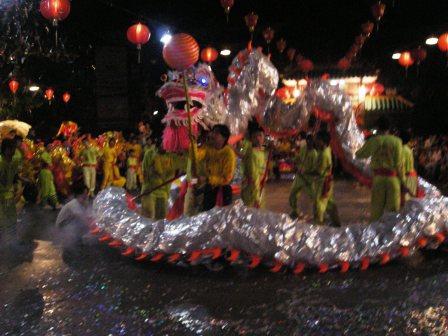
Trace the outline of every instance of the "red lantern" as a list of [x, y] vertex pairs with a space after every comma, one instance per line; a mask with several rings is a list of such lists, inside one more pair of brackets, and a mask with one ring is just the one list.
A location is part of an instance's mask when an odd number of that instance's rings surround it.
[[369, 21], [364, 23], [361, 26], [362, 31], [365, 36], [369, 36], [373, 31], [374, 27], [374, 23], [373, 23]]
[[10, 91], [15, 95], [19, 88], [19, 82], [14, 79], [11, 79], [9, 82], [9, 87]]
[[193, 65], [198, 61], [199, 57], [199, 46], [196, 41], [193, 37], [189, 35], [184, 33], [175, 34], [167, 45], [164, 46], [163, 51], [163, 57], [168, 66], [176, 70], [181, 71], [185, 70]]
[[299, 66], [300, 70], [306, 74], [314, 69], [314, 65], [312, 61], [308, 59], [304, 59], [300, 62]]
[[62, 98], [65, 104], [66, 102], [66, 104], [70, 101], [71, 97], [70, 93], [66, 92], [62, 95]]
[[407, 69], [410, 66], [414, 63], [414, 61], [412, 57], [410, 52], [406, 51], [403, 51], [405, 52], [402, 52], [400, 57], [398, 61], [399, 61], [399, 64]]
[[277, 89], [275, 94], [279, 99], [283, 101], [288, 99], [292, 97], [291, 96], [289, 90], [285, 85], [283, 88]]
[[271, 27], [267, 27], [263, 32], [263, 36], [268, 45], [270, 43], [274, 37], [275, 32]]
[[415, 61], [417, 64], [418, 65], [423, 61], [425, 60], [427, 56], [427, 52], [425, 48], [419, 47], [418, 48], [411, 51], [411, 56]]
[[253, 12], [251, 12], [245, 16], [245, 21], [246, 25], [251, 33], [253, 33], [257, 24], [258, 20], [258, 15]]
[[384, 91], [385, 89], [383, 85], [379, 83], [374, 83], [371, 88], [370, 93], [371, 96], [377, 96], [381, 95]]
[[351, 64], [350, 60], [348, 58], [344, 57], [339, 60], [337, 66], [340, 70], [344, 71], [350, 68]]
[[48, 88], [45, 92], [45, 98], [50, 101], [54, 98], [54, 90], [52, 88]]
[[207, 47], [202, 50], [200, 56], [202, 61], [207, 63], [211, 63], [215, 61], [217, 59], [218, 55], [218, 54], [217, 50], [211, 47]]
[[149, 41], [151, 33], [150, 32], [149, 28], [145, 25], [141, 23], [137, 23], [128, 28], [127, 33], [127, 37], [129, 41], [137, 46], [138, 54], [138, 63], [142, 62], [141, 61], [140, 51], [143, 44], [145, 44]]
[[283, 53], [284, 49], [285, 51], [286, 46], [286, 42], [282, 37], [281, 39], [277, 41], [276, 45], [277, 47], [277, 51], [278, 49], [279, 53]]
[[385, 4], [381, 3], [381, 1], [378, 2], [373, 5], [372, 4], [371, 10], [373, 18], [378, 22], [381, 20], [384, 15], [386, 6]]
[[292, 62], [294, 59], [296, 53], [296, 49], [294, 48], [288, 48], [287, 52], [287, 56], [288, 60]]
[[234, 4], [234, 0], [220, 0], [221, 6], [223, 7], [226, 14], [227, 20], [228, 22], [228, 16], [230, 12], [230, 11]]
[[40, 3], [40, 11], [44, 18], [51, 20], [56, 27], [58, 21], [61, 21], [67, 18], [70, 12], [71, 5], [69, 0], [42, 0]]
[[440, 35], [438, 39], [438, 47], [441, 51], [446, 52], [448, 52], [448, 33], [443, 33], [445, 34]]

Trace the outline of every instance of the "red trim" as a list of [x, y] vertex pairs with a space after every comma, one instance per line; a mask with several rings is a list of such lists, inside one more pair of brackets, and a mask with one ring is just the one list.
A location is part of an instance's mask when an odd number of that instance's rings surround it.
[[418, 175], [416, 171], [414, 170], [410, 171], [410, 172], [406, 174], [406, 176], [411, 177], [418, 177]]
[[395, 177], [397, 176], [397, 172], [393, 170], [383, 168], [379, 168], [374, 170], [374, 174], [377, 176], [388, 177]]

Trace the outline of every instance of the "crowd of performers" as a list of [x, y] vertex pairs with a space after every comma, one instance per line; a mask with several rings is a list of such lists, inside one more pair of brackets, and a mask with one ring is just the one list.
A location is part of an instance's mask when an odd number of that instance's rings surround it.
[[[232, 203], [236, 189], [240, 189], [242, 200], [246, 206], [260, 208], [265, 206], [265, 185], [273, 169], [273, 147], [266, 143], [265, 131], [256, 124], [251, 124], [245, 138], [234, 146], [229, 144], [230, 131], [226, 125], [216, 125], [192, 146], [189, 153], [168, 153], [150, 137], [132, 136], [127, 142], [120, 132], [110, 132], [95, 138], [89, 134], [80, 136], [76, 134], [46, 144], [22, 138], [13, 132], [2, 139], [0, 162], [0, 219], [2, 239], [16, 237], [17, 212], [25, 202], [34, 202], [46, 209], [60, 209], [60, 200], [69, 200], [72, 194], [86, 204], [97, 192], [110, 186], [123, 187], [141, 200], [142, 215], [153, 219], [174, 218], [183, 213], [189, 215], [209, 210], [216, 206], [225, 206]], [[370, 158], [373, 175], [371, 205], [371, 221], [379, 219], [385, 211], [399, 211], [405, 198], [417, 196], [417, 175], [415, 171], [412, 151], [407, 144], [410, 139], [405, 135], [401, 139], [389, 133], [389, 126], [385, 119], [380, 119], [377, 134], [367, 139], [364, 145], [356, 154], [358, 158]], [[289, 200], [292, 218], [301, 217], [297, 207], [302, 192], [312, 201], [314, 222], [318, 224], [330, 223], [335, 226], [340, 226], [337, 206], [334, 197], [333, 159], [330, 135], [325, 125], [313, 132], [300, 134], [298, 140], [300, 147], [295, 158], [295, 177], [292, 183]], [[185, 173], [187, 177], [179, 214], [169, 213], [168, 205], [171, 183]], [[237, 161], [241, 162], [241, 189], [232, 185], [237, 168]]]

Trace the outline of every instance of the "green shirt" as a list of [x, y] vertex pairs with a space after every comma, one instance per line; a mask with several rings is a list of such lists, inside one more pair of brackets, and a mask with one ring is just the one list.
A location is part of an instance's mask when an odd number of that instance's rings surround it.
[[57, 194], [56, 193], [53, 176], [52, 172], [48, 169], [42, 169], [39, 173], [38, 179], [38, 183], [40, 195], [42, 198], [47, 197], [54, 196]]
[[250, 181], [257, 189], [259, 188], [263, 177], [264, 177], [266, 171], [267, 161], [267, 154], [264, 149], [250, 147], [246, 152], [243, 159], [244, 175], [246, 181]]
[[385, 169], [394, 171], [401, 175], [402, 171], [403, 156], [402, 151], [402, 141], [398, 137], [391, 135], [378, 135], [372, 137], [367, 140], [361, 149], [356, 152], [356, 157], [362, 159], [371, 158], [370, 166], [372, 170], [379, 169]]
[[83, 164], [88, 165], [96, 165], [97, 163], [97, 159], [99, 155], [99, 153], [97, 149], [93, 147], [90, 146], [85, 148], [81, 151], [80, 156], [81, 159]]
[[46, 163], [47, 164], [51, 166], [52, 164], [52, 159], [49, 153], [45, 150], [43, 150], [40, 154], [40, 159]]
[[402, 153], [403, 159], [403, 173], [405, 174], [409, 174], [410, 172], [415, 170], [414, 167], [414, 158], [412, 150], [408, 145], [403, 145], [403, 149]]
[[316, 165], [318, 157], [318, 152], [314, 149], [308, 149], [307, 146], [302, 146], [304, 147], [301, 147], [298, 155], [296, 158], [296, 164], [298, 169], [304, 174], [309, 174], [314, 172], [315, 170]]

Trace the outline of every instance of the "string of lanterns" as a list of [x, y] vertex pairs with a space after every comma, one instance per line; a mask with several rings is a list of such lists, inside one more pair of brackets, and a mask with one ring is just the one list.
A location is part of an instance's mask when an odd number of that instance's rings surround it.
[[[17, 93], [20, 87], [20, 83], [14, 78], [13, 78], [9, 80], [8, 85], [9, 88], [11, 93], [15, 96]], [[49, 87], [44, 91], [44, 98], [50, 102], [55, 99], [55, 92], [53, 88]], [[62, 95], [62, 101], [66, 104], [68, 104], [71, 99], [71, 94], [67, 91], [65, 91]], [[37, 90], [39, 89], [38, 87]]]

